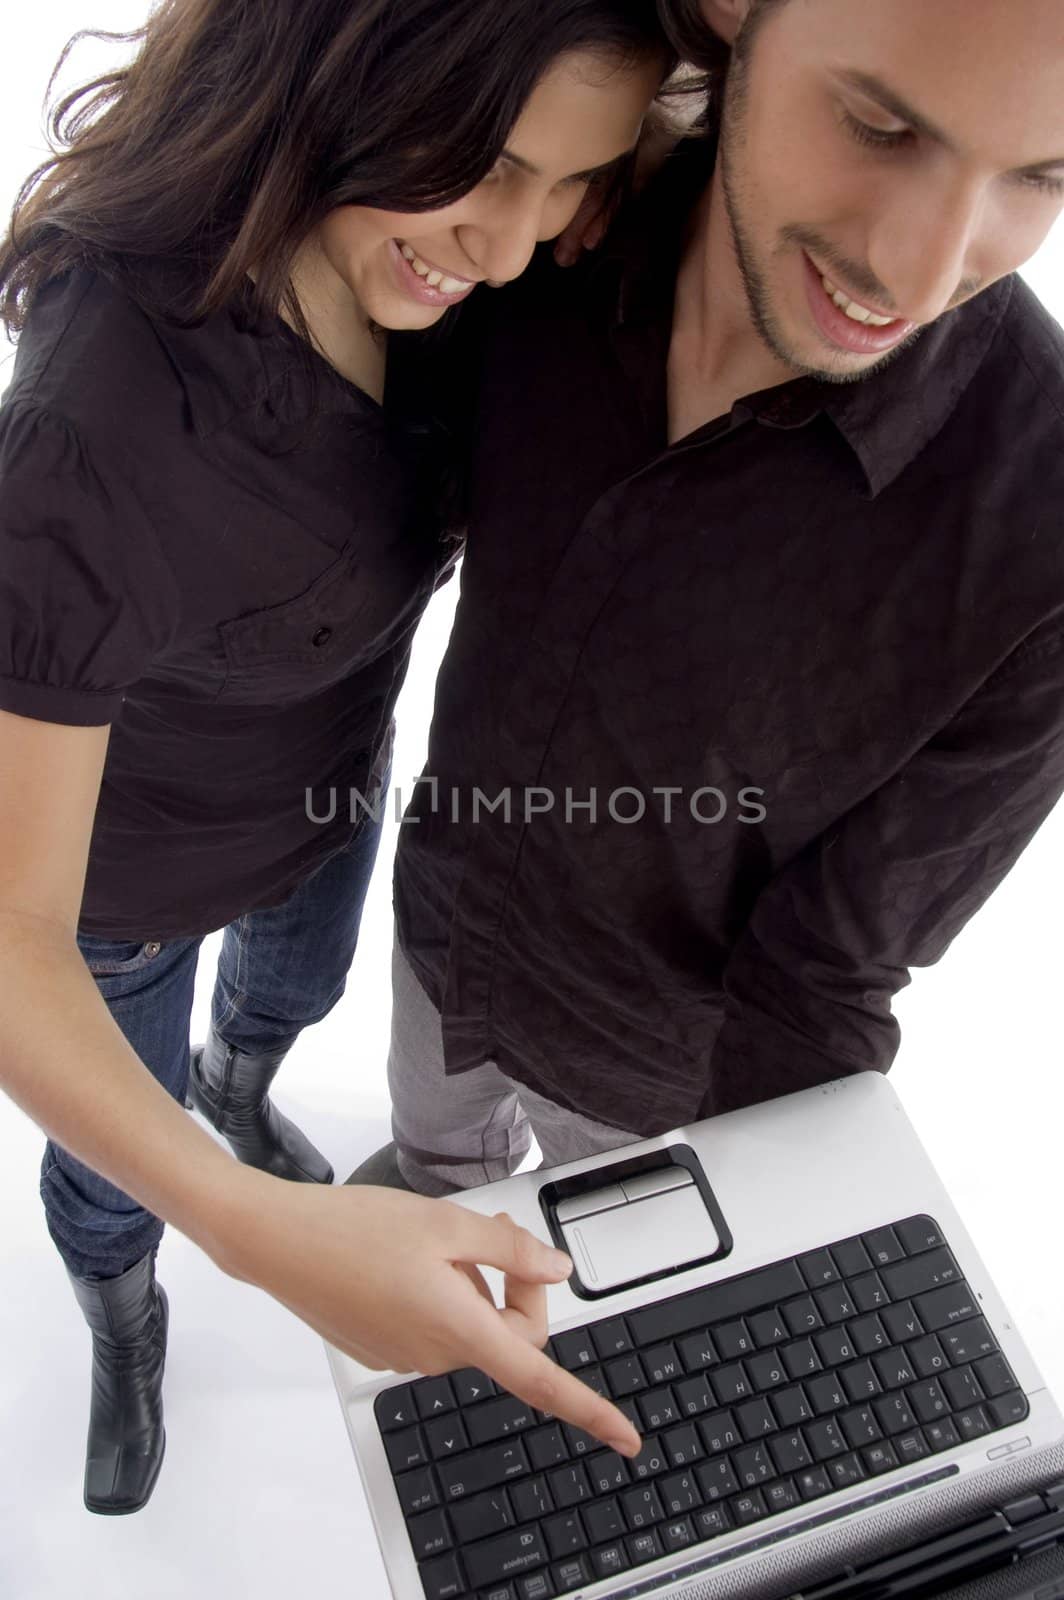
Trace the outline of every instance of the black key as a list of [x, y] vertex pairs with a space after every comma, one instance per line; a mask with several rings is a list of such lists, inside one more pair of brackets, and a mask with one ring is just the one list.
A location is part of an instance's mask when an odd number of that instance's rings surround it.
[[947, 1418], [941, 1421], [926, 1424], [924, 1428], [924, 1434], [932, 1450], [937, 1452], [956, 1447], [961, 1442], [959, 1434], [951, 1421]]
[[815, 1416], [813, 1408], [801, 1384], [777, 1391], [772, 1395], [772, 1407], [782, 1427], [795, 1427]]
[[606, 1398], [610, 1398], [607, 1383], [601, 1368], [597, 1366], [591, 1367], [582, 1367], [574, 1374], [579, 1380], [596, 1393]]
[[588, 1328], [579, 1328], [554, 1335], [552, 1342], [558, 1363], [570, 1371], [574, 1371], [584, 1366], [594, 1365], [597, 1361], [595, 1346]]
[[855, 1277], [869, 1270], [873, 1264], [862, 1242], [858, 1237], [832, 1246], [831, 1253], [841, 1273], [847, 1278]]
[[702, 1498], [692, 1473], [676, 1473], [662, 1478], [659, 1482], [658, 1489], [667, 1515], [678, 1515], [697, 1508], [702, 1504]]
[[628, 1571], [632, 1564], [624, 1541], [619, 1540], [611, 1544], [592, 1551], [591, 1558], [596, 1575], [600, 1578], [607, 1578]]
[[1030, 1407], [1026, 1396], [1018, 1389], [988, 1402], [987, 1408], [997, 1428], [1003, 1428], [1025, 1420], [1029, 1413]]
[[542, 1531], [546, 1539], [553, 1558], [557, 1560], [571, 1554], [578, 1553], [587, 1548], [588, 1542], [581, 1520], [579, 1512], [574, 1511], [545, 1519], [542, 1527]]
[[833, 1459], [825, 1464], [829, 1475], [836, 1489], [849, 1487], [865, 1479], [866, 1473], [862, 1463], [856, 1453], [851, 1453], [845, 1456]]
[[461, 1575], [455, 1555], [451, 1554], [427, 1563], [420, 1568], [420, 1576], [427, 1600], [460, 1600], [466, 1593], [466, 1584]]
[[994, 1353], [997, 1349], [996, 1341], [985, 1320], [981, 1317], [963, 1324], [959, 1328], [943, 1330], [941, 1334], [941, 1343], [951, 1363], [958, 1365]]
[[674, 1467], [686, 1466], [702, 1458], [705, 1453], [694, 1425], [689, 1424], [664, 1433], [661, 1437], [661, 1443], [668, 1463]]
[[556, 1424], [531, 1431], [525, 1437], [526, 1446], [533, 1466], [538, 1470], [561, 1464], [569, 1460], [569, 1453], [560, 1426]]
[[936, 1421], [948, 1415], [951, 1407], [938, 1382], [930, 1381], [912, 1386], [907, 1391], [910, 1402], [919, 1421], [925, 1423]]
[[721, 1504], [702, 1509], [694, 1515], [693, 1521], [697, 1536], [701, 1541], [717, 1537], [729, 1531], [731, 1526], [727, 1511]]
[[872, 1272], [852, 1281], [850, 1288], [859, 1311], [868, 1313], [877, 1311], [890, 1304], [890, 1296], [878, 1273]]
[[870, 1361], [864, 1360], [844, 1369], [841, 1374], [844, 1387], [851, 1402], [859, 1402], [881, 1393], [881, 1386], [874, 1372]]
[[662, 1544], [667, 1552], [673, 1552], [686, 1548], [696, 1542], [696, 1537], [690, 1522], [686, 1517], [664, 1524], [659, 1531]]
[[915, 1309], [928, 1332], [937, 1332], [978, 1315], [978, 1303], [966, 1284], [962, 1282], [945, 1286], [918, 1297], [914, 1301]]
[[584, 1525], [593, 1544], [603, 1543], [621, 1536], [628, 1531], [617, 1499], [611, 1497], [604, 1500], [587, 1506], [583, 1513]]
[[911, 1302], [905, 1301], [897, 1305], [885, 1308], [881, 1315], [882, 1322], [893, 1342], [900, 1344], [920, 1337], [926, 1332]]
[[709, 1331], [702, 1331], [677, 1342], [677, 1349], [687, 1372], [695, 1372], [715, 1365], [720, 1360]]
[[397, 1474], [406, 1470], [427, 1465], [428, 1457], [422, 1430], [415, 1426], [402, 1431], [382, 1436], [388, 1458], [393, 1474]]
[[637, 1402], [645, 1430], [656, 1430], [679, 1423], [681, 1415], [679, 1404], [670, 1387], [651, 1390], [642, 1395]]
[[967, 1365], [942, 1374], [941, 1385], [949, 1400], [953, 1410], [963, 1410], [982, 1401], [984, 1395], [972, 1367]]
[[628, 1470], [633, 1481], [640, 1481], [656, 1475], [665, 1470], [667, 1463], [661, 1443], [657, 1436], [644, 1435], [642, 1448], [638, 1456], [628, 1459]]
[[427, 1419], [455, 1409], [456, 1402], [453, 1390], [447, 1376], [419, 1379], [412, 1387], [416, 1407], [421, 1418]]
[[938, 1249], [881, 1269], [881, 1277], [893, 1299], [906, 1300], [944, 1285], [962, 1281], [960, 1270], [951, 1253], [945, 1249]]
[[867, 1444], [878, 1442], [882, 1437], [882, 1430], [875, 1415], [870, 1406], [852, 1408], [839, 1415], [838, 1422], [853, 1449], [858, 1449]]
[[798, 1264], [810, 1289], [814, 1289], [840, 1281], [840, 1273], [828, 1249], [821, 1249], [798, 1257]]
[[892, 1442], [900, 1461], [904, 1465], [926, 1458], [931, 1453], [922, 1433], [918, 1428], [909, 1432], [893, 1437]]
[[804, 1432], [810, 1450], [816, 1462], [823, 1463], [834, 1457], [848, 1454], [850, 1448], [835, 1419], [826, 1419], [809, 1425]]
[[929, 1217], [920, 1216], [895, 1224], [895, 1231], [907, 1254], [914, 1255], [923, 1251], [939, 1247], [943, 1242], [938, 1226]]
[[858, 1355], [846, 1327], [828, 1328], [814, 1337], [814, 1343], [823, 1365], [829, 1367], [840, 1366], [856, 1359]]
[[396, 1490], [404, 1513], [409, 1516], [425, 1511], [439, 1504], [439, 1496], [434, 1476], [430, 1469], [426, 1468], [402, 1474], [395, 1478]]
[[684, 1369], [674, 1344], [666, 1343], [641, 1352], [643, 1365], [651, 1384], [667, 1384], [683, 1376]]
[[836, 1324], [856, 1316], [856, 1307], [848, 1288], [841, 1283], [831, 1288], [818, 1290], [813, 1297], [823, 1322], [830, 1324]]
[[832, 1492], [834, 1486], [828, 1473], [823, 1466], [814, 1466], [797, 1473], [795, 1481], [803, 1500], [808, 1501]]
[[992, 1431], [992, 1424], [982, 1406], [972, 1406], [966, 1410], [955, 1414], [951, 1419], [956, 1427], [962, 1439], [966, 1442], [983, 1436]]
[[631, 1529], [636, 1531], [650, 1526], [664, 1519], [665, 1514], [656, 1487], [652, 1484], [646, 1484], [626, 1490], [619, 1497], [623, 1512]]
[[447, 1502], [488, 1489], [530, 1472], [528, 1459], [520, 1440], [514, 1440], [497, 1445], [485, 1447], [450, 1461], [439, 1462], [437, 1470], [444, 1498]]
[[911, 1430], [916, 1424], [916, 1419], [904, 1395], [899, 1393], [873, 1401], [873, 1408], [883, 1432], [889, 1436]]
[[496, 1581], [510, 1579], [521, 1573], [547, 1564], [548, 1556], [543, 1538], [538, 1528], [530, 1525], [472, 1545], [462, 1552], [470, 1583], [473, 1588], [487, 1588]]
[[603, 1360], [633, 1350], [633, 1343], [626, 1322], [621, 1316], [592, 1325], [591, 1332], [596, 1347]]
[[455, 1411], [447, 1415], [426, 1423], [423, 1431], [429, 1452], [433, 1459], [444, 1459], [469, 1448], [470, 1443], [461, 1415]]
[[[848, 1385], [842, 1381], [846, 1373], [857, 1372], [857, 1382], [863, 1377], [858, 1368], [850, 1367], [845, 1370], [841, 1378], [839, 1374], [829, 1373], [808, 1380], [803, 1387], [816, 1415], [833, 1414], [855, 1399], [863, 1398], [866, 1391], [856, 1394], [851, 1393]], [[861, 1363], [860, 1366], [867, 1367], [869, 1363]]]
[[792, 1337], [800, 1337], [823, 1327], [823, 1319], [812, 1296], [806, 1295], [799, 1299], [790, 1301], [781, 1308]]
[[758, 1399], [736, 1407], [735, 1416], [745, 1441], [753, 1442], [777, 1432], [777, 1421], [766, 1399]]
[[607, 1451], [592, 1457], [586, 1464], [586, 1470], [594, 1492], [598, 1494], [607, 1494], [626, 1486], [631, 1480], [627, 1461], [615, 1452]]
[[681, 1297], [633, 1312], [627, 1318], [637, 1345], [644, 1346], [671, 1339], [676, 1335], [719, 1322], [729, 1321], [804, 1292], [804, 1281], [795, 1261], [787, 1261], [731, 1280], [702, 1288]]
[[890, 1227], [884, 1227], [865, 1233], [861, 1238], [874, 1265], [878, 1267], [901, 1260], [905, 1253], [894, 1229]]
[[892, 1341], [878, 1315], [871, 1314], [853, 1321], [849, 1329], [859, 1355], [863, 1356], [890, 1348]]
[[698, 1425], [706, 1450], [710, 1454], [718, 1454], [742, 1444], [742, 1436], [733, 1413], [729, 1411], [721, 1411], [701, 1419]]
[[795, 1430], [776, 1436], [769, 1444], [779, 1474], [789, 1474], [813, 1464], [811, 1455], [801, 1430]]
[[877, 1475], [896, 1469], [899, 1464], [897, 1456], [890, 1442], [885, 1441], [880, 1443], [871, 1445], [865, 1448], [862, 1454], [864, 1462], [870, 1474]]
[[742, 1320], [716, 1327], [713, 1331], [714, 1342], [723, 1360], [727, 1361], [753, 1354], [755, 1345], [752, 1335]]
[[908, 1353], [919, 1376], [923, 1378], [936, 1377], [949, 1368], [950, 1363], [942, 1345], [936, 1336], [930, 1335], [913, 1342], [908, 1348]]
[[733, 1457], [733, 1466], [742, 1488], [749, 1489], [768, 1481], [776, 1475], [776, 1468], [767, 1446], [760, 1444], [736, 1451]]
[[[562, 1430], [569, 1457], [580, 1457], [589, 1455], [601, 1448], [601, 1441], [589, 1433], [571, 1424], [562, 1424]], [[636, 1426], [641, 1428], [641, 1422], [637, 1422]]]
[[785, 1346], [781, 1352], [789, 1376], [793, 1379], [801, 1379], [821, 1371], [822, 1364], [811, 1339], [806, 1338]]
[[393, 1387], [383, 1391], [377, 1396], [374, 1405], [375, 1418], [382, 1433], [392, 1432], [413, 1426], [417, 1420], [417, 1414], [409, 1385]]
[[630, 1557], [634, 1564], [639, 1564], [651, 1561], [660, 1557], [663, 1553], [662, 1547], [656, 1533], [652, 1530], [631, 1536], [627, 1539], [627, 1548]]
[[611, 1396], [615, 1399], [627, 1396], [647, 1387], [647, 1381], [638, 1355], [634, 1355], [613, 1361], [604, 1368]]
[[674, 1393], [682, 1415], [691, 1416], [699, 1415], [712, 1408], [717, 1404], [716, 1397], [711, 1387], [709, 1379], [700, 1375], [675, 1384]]
[[758, 1349], [765, 1349], [786, 1341], [790, 1336], [790, 1332], [780, 1311], [776, 1308], [768, 1311], [753, 1314], [746, 1320]]
[[593, 1497], [583, 1463], [578, 1463], [569, 1467], [557, 1470], [547, 1475], [547, 1484], [557, 1507], [567, 1509]]
[[481, 1400], [493, 1397], [499, 1392], [493, 1381], [477, 1368], [465, 1368], [451, 1374], [451, 1381], [457, 1399], [460, 1406], [472, 1405]]
[[765, 1487], [763, 1493], [771, 1514], [778, 1514], [795, 1508], [799, 1503], [799, 1495], [792, 1479], [782, 1479]]
[[594, 1581], [589, 1559], [586, 1553], [569, 1557], [554, 1566], [553, 1573], [558, 1593], [563, 1595]]
[[905, 1386], [916, 1381], [918, 1375], [913, 1364], [904, 1350], [895, 1349], [883, 1354], [872, 1356], [872, 1365], [883, 1388], [888, 1390]]
[[514, 1526], [515, 1520], [506, 1489], [500, 1488], [457, 1502], [450, 1507], [450, 1513], [459, 1541], [465, 1543], [501, 1532]]
[[739, 1484], [728, 1457], [696, 1467], [696, 1477], [705, 1500], [710, 1504], [722, 1500], [738, 1491]]
[[516, 1600], [551, 1600], [555, 1593], [549, 1574], [544, 1569], [521, 1576], [516, 1580], [515, 1589]]
[[526, 1522], [541, 1518], [553, 1511], [555, 1507], [544, 1478], [539, 1476], [515, 1482], [508, 1488], [509, 1499], [517, 1521]]
[[713, 1378], [713, 1385], [720, 1402], [725, 1405], [748, 1397], [753, 1393], [743, 1367], [739, 1362], [729, 1366], [723, 1366], [716, 1369]]
[[976, 1362], [974, 1369], [979, 1383], [986, 1397], [993, 1399], [1017, 1388], [1016, 1380], [1003, 1354], [997, 1353]]
[[768, 1507], [760, 1490], [755, 1489], [734, 1498], [730, 1503], [730, 1510], [738, 1526], [746, 1526], [758, 1522], [769, 1514]]

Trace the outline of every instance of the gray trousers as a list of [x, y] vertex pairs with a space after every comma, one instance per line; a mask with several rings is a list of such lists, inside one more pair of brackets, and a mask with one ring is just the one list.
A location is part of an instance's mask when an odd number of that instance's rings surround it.
[[433, 1198], [507, 1177], [515, 1171], [528, 1152], [533, 1133], [548, 1167], [636, 1142], [639, 1134], [600, 1123], [564, 1108], [508, 1077], [490, 1059], [475, 1069], [450, 1077], [445, 1075], [440, 1015], [422, 988], [396, 941], [392, 952], [393, 1008], [388, 1074], [392, 1105], [392, 1126], [401, 1176], [417, 1191]]

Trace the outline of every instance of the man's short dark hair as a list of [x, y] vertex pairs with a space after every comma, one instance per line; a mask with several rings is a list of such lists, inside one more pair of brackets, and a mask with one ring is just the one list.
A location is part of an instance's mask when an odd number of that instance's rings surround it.
[[[665, 31], [681, 59], [694, 65], [707, 75], [711, 83], [726, 74], [731, 57], [731, 49], [708, 25], [703, 15], [701, 0], [658, 0], [658, 10]], [[788, 0], [752, 0], [750, 12], [741, 34], [742, 41], [747, 47], [767, 14], [785, 4]]]

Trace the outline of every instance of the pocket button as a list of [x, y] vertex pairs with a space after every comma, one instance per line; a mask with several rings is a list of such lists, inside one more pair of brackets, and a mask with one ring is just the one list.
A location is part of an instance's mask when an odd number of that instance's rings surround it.
[[155, 958], [160, 952], [162, 947], [161, 943], [152, 941], [145, 945], [145, 955], [149, 958]]
[[325, 645], [332, 636], [332, 629], [328, 627], [322, 627], [317, 631], [313, 637], [312, 642], [315, 647], [321, 647]]

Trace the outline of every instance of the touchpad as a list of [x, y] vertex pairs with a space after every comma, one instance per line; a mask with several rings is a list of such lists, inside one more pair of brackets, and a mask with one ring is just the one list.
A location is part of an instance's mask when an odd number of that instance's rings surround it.
[[590, 1292], [600, 1292], [644, 1278], [681, 1269], [690, 1263], [717, 1254], [722, 1241], [698, 1186], [686, 1168], [674, 1167], [647, 1173], [557, 1204], [556, 1218], [582, 1284]]

